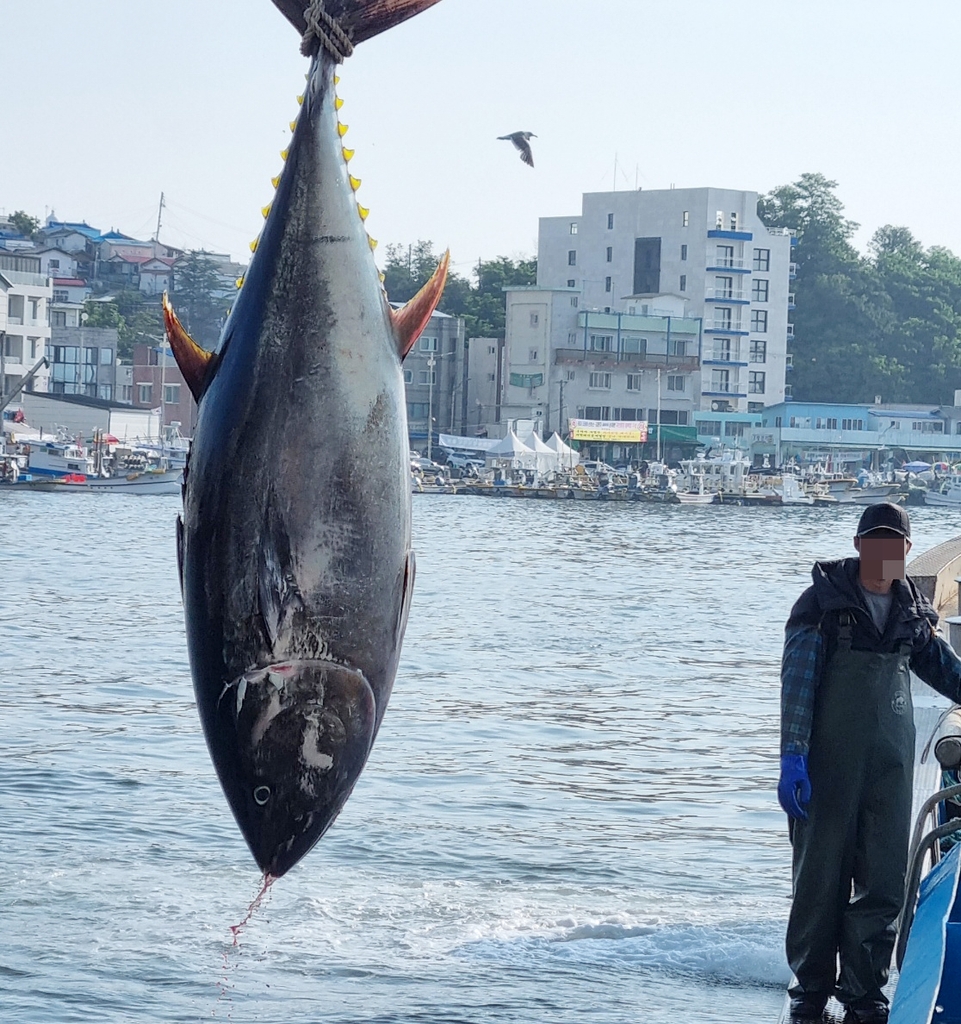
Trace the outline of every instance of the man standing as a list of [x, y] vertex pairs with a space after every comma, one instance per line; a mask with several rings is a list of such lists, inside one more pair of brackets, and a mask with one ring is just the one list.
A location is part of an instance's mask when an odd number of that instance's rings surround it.
[[903, 893], [911, 812], [915, 736], [909, 669], [953, 702], [961, 702], [961, 660], [934, 631], [938, 616], [903, 571], [911, 544], [909, 515], [898, 505], [883, 502], [864, 509], [853, 544], [861, 557], [814, 563], [812, 584], [794, 604], [786, 628], [782, 667], [780, 804], [788, 815], [793, 853], [793, 900], [786, 938], [787, 958], [797, 980], [790, 990], [792, 1021], [818, 1020], [832, 993], [846, 1006], [849, 1019], [859, 1024], [880, 1024], [888, 1019], [888, 1003], [882, 989], [887, 980]]

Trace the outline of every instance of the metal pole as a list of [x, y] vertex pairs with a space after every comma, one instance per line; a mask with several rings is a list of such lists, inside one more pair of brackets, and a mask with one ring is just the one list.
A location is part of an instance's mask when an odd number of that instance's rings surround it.
[[657, 461], [661, 462], [661, 389], [660, 384], [661, 374], [661, 370], [658, 366], [657, 373]]
[[433, 451], [433, 369], [436, 364], [436, 359], [431, 355], [427, 360], [427, 459], [429, 460]]

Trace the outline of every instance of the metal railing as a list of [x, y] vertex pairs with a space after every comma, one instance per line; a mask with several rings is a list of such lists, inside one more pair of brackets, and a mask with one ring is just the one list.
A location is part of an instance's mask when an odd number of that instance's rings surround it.
[[745, 269], [746, 265], [746, 261], [742, 258], [717, 256], [709, 256], [707, 259], [707, 269], [714, 269], [718, 268], [725, 269]]
[[714, 319], [705, 321], [705, 330], [719, 330], [742, 331], [747, 333], [748, 329], [742, 325], [742, 321], [738, 320]]
[[555, 350], [555, 364], [591, 364], [599, 366], [615, 364], [623, 366], [645, 368], [667, 367], [689, 370], [697, 370], [700, 361], [697, 355], [681, 355], [648, 351], [643, 353], [622, 352], [622, 353], [565, 348]]
[[746, 300], [746, 294], [743, 290], [739, 290], [718, 288], [708, 288], [706, 292], [706, 297], [708, 301], [741, 301]]

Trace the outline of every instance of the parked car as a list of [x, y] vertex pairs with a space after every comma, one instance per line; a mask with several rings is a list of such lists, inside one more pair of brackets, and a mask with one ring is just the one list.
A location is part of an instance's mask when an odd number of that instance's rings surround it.
[[437, 463], [423, 456], [412, 453], [411, 458], [411, 467], [423, 473], [434, 475], [443, 473], [443, 467]]
[[460, 452], [450, 452], [446, 454], [446, 464], [452, 468], [465, 469], [470, 466], [480, 469], [484, 468], [486, 464], [484, 459], [474, 455], [470, 455]]

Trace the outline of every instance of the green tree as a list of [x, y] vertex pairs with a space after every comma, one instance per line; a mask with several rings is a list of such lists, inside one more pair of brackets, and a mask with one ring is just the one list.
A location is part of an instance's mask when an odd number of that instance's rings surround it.
[[174, 269], [174, 292], [172, 299], [178, 315], [187, 330], [197, 343], [210, 350], [216, 347], [230, 304], [223, 296], [224, 285], [218, 270], [218, 263], [203, 251], [191, 251], [176, 262]]
[[[536, 259], [513, 260], [507, 257], [498, 257], [489, 261], [480, 261], [471, 274], [473, 281], [454, 272], [450, 273], [439, 308], [443, 312], [464, 318], [467, 336], [503, 337], [505, 328], [506, 300], [504, 286], [533, 284], [536, 280]], [[386, 290], [391, 302], [407, 302], [426, 282], [435, 270], [440, 258], [430, 241], [421, 240], [408, 246], [396, 244], [387, 246], [384, 269]]]
[[40, 223], [39, 219], [28, 214], [25, 211], [19, 210], [11, 214], [8, 218], [10, 224], [21, 234], [30, 239], [34, 239], [39, 236]]
[[160, 344], [164, 336], [162, 313], [158, 302], [149, 303], [139, 291], [127, 289], [116, 293], [110, 302], [88, 300], [84, 305], [84, 325], [91, 327], [112, 327], [118, 330], [118, 356], [123, 359], [132, 359], [134, 344], [141, 342], [152, 345]]

